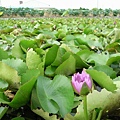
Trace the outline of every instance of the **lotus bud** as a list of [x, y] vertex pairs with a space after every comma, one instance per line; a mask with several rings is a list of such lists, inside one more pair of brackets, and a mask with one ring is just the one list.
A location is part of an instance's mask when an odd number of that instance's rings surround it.
[[92, 80], [89, 74], [87, 73], [86, 72], [84, 68], [81, 74], [79, 72], [74, 74], [72, 77], [72, 85], [75, 92], [80, 95], [87, 95], [92, 89]]

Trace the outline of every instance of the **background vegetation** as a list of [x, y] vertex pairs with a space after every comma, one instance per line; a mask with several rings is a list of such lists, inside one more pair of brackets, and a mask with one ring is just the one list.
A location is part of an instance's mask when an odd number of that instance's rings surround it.
[[96, 8], [90, 9], [83, 8], [75, 9], [60, 9], [52, 8], [45, 10], [38, 10], [31, 8], [10, 8], [0, 7], [0, 16], [3, 17], [33, 17], [31, 16], [38, 17], [52, 17], [67, 16], [80, 16], [84, 17], [89, 16], [89, 17], [98, 16], [98, 17], [111, 16], [109, 17], [115, 16], [119, 17], [120, 15], [120, 11], [119, 9], [113, 10], [109, 8], [110, 9], [100, 9]]

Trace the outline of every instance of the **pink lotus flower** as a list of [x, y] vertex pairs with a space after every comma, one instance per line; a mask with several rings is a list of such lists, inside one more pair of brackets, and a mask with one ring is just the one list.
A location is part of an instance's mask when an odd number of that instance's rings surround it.
[[79, 72], [74, 74], [72, 77], [72, 85], [76, 93], [80, 95], [87, 95], [92, 89], [92, 80], [89, 74], [87, 74], [85, 70], [84, 68], [81, 74]]
[[116, 21], [115, 20], [114, 25], [116, 25]]

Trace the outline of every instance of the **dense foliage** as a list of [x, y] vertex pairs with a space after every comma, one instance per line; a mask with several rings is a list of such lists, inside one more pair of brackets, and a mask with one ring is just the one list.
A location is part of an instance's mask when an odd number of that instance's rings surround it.
[[[104, 9], [106, 10], [94, 8], [90, 10], [90, 9], [81, 8], [77, 9], [60, 9], [52, 8], [45, 10], [38, 10], [31, 8], [10, 8], [0, 7], [0, 12], [2, 12], [1, 17], [28, 17], [33, 16], [38, 17], [43, 16], [47, 17], [58, 16], [63, 16], [61, 15], [68, 16], [92, 16], [90, 17], [95, 16], [101, 16], [99, 17], [108, 16], [118, 16], [119, 18], [120, 14], [120, 10], [118, 9], [114, 10], [110, 9]], [[65, 15], [63, 14], [66, 13]]]
[[119, 102], [120, 94], [120, 68], [120, 25], [119, 19], [115, 18], [101, 18], [103, 19], [95, 18], [42, 18], [38, 19], [0, 19], [0, 72], [0, 119], [13, 120], [20, 119], [22, 120], [27, 119], [31, 120], [39, 118], [40, 120], [40, 116], [46, 120], [59, 120], [63, 118], [65, 120], [84, 120], [84, 117], [81, 96], [76, 95], [73, 90], [71, 83], [71, 76], [77, 72], [81, 72], [84, 67], [89, 74], [93, 80], [94, 88], [93, 92], [88, 95], [88, 108], [90, 119], [91, 120], [93, 113], [96, 114], [101, 113], [103, 118], [120, 117], [119, 113], [120, 101]]

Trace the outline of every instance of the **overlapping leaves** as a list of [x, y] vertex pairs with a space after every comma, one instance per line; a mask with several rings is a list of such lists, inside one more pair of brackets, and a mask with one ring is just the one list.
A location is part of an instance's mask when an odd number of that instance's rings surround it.
[[[0, 103], [7, 104], [14, 108], [18, 108], [27, 104], [29, 105], [31, 100], [31, 107], [32, 111], [46, 119], [57, 119], [57, 116], [55, 115], [50, 116], [49, 113], [60, 114], [60, 117], [65, 117], [66, 120], [72, 118], [77, 120], [77, 115], [74, 117], [70, 115], [72, 110], [74, 115], [73, 106], [77, 107], [79, 103], [78, 112], [82, 111], [82, 105], [78, 99], [76, 104], [74, 106], [74, 95], [69, 78], [71, 79], [72, 74], [79, 71], [80, 73], [83, 68], [86, 68], [87, 73], [89, 73], [95, 83], [101, 88], [102, 92], [94, 92], [89, 95], [95, 98], [95, 105], [91, 104], [93, 99], [90, 96], [88, 102], [90, 107], [89, 109], [90, 113], [96, 106], [100, 107], [104, 110], [106, 110], [104, 105], [100, 103], [99, 96], [101, 96], [104, 100], [108, 100], [105, 105], [112, 106], [108, 99], [106, 97], [109, 93], [111, 99], [114, 96], [117, 101], [120, 93], [115, 93], [117, 94], [111, 93], [116, 91], [117, 87], [113, 82], [112, 79], [119, 81], [119, 72], [120, 74], [119, 65], [120, 56], [119, 51], [119, 36], [119, 32], [115, 35], [110, 34], [112, 26], [112, 21], [104, 19], [99, 20], [97, 19], [67, 19], [45, 19], [35, 20], [30, 23], [30, 20], [20, 21], [16, 21], [8, 20], [6, 23], [2, 21], [6, 25], [3, 30], [1, 30], [2, 35], [0, 35], [0, 88]], [[9, 89], [13, 92], [14, 90], [13, 98], [9, 99], [4, 93]], [[6, 112], [8, 108], [1, 107], [1, 118]], [[19, 27], [21, 31], [14, 32], [13, 30], [19, 29]], [[5, 49], [6, 46], [10, 46], [9, 49]], [[13, 23], [16, 22], [15, 29]], [[89, 25], [92, 21], [93, 25]], [[14, 118], [19, 120], [19, 117]], [[112, 104], [115, 104], [114, 100]], [[108, 109], [112, 109], [109, 106]], [[11, 26], [7, 28], [7, 26]], [[103, 28], [100, 26], [104, 26]], [[7, 22], [10, 21], [11, 23]], [[106, 90], [102, 89], [105, 88]], [[81, 117], [82, 120], [82, 114]]]
[[57, 75], [52, 81], [48, 78], [41, 76], [38, 78], [36, 87], [38, 99], [40, 103], [40, 104], [44, 110], [50, 113], [57, 113], [59, 111], [62, 117], [63, 117], [68, 113], [70, 112], [73, 106], [73, 102], [74, 98], [73, 90], [69, 80], [67, 77], [61, 75]]

